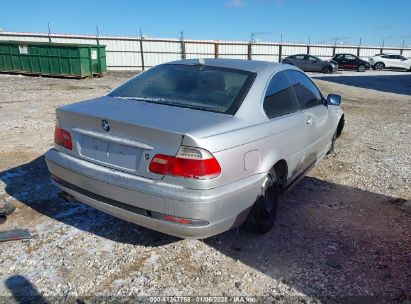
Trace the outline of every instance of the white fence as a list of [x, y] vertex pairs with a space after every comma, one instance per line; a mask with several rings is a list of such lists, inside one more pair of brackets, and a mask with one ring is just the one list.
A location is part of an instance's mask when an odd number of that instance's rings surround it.
[[411, 48], [380, 47], [376, 46], [332, 45], [280, 43], [233, 41], [198, 40], [160, 39], [149, 38], [141, 39], [137, 37], [95, 36], [60, 34], [27, 33], [13, 32], [0, 32], [0, 40], [43, 42], [94, 44], [106, 45], [107, 67], [111, 70], [139, 70], [151, 67], [158, 64], [174, 60], [196, 58], [233, 58], [279, 62], [283, 57], [299, 53], [311, 54], [323, 59], [329, 59], [336, 53], [351, 53], [365, 59], [378, 53], [397, 53], [411, 58]]

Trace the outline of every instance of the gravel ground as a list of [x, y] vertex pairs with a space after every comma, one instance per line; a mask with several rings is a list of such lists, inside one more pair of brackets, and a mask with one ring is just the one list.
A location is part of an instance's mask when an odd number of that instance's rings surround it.
[[[63, 301], [99, 296], [109, 301], [138, 296], [185, 296], [190, 295], [239, 296], [264, 296], [258, 301], [274, 301], [310, 303], [335, 302], [340, 297], [357, 297], [344, 300], [350, 303], [402, 302], [411, 304], [411, 254], [410, 147], [411, 73], [379, 72], [377, 77], [384, 77], [384, 83], [372, 80], [373, 72], [327, 76], [313, 74], [314, 80], [325, 93], [334, 92], [343, 96], [343, 107], [346, 117], [346, 127], [336, 146], [336, 153], [328, 156], [290, 192], [281, 198], [276, 228], [264, 236], [257, 236], [238, 229], [204, 240], [181, 240], [120, 220], [77, 202], [67, 203], [57, 196], [58, 191], [49, 181], [43, 153], [52, 146], [54, 125], [54, 109], [58, 106], [98, 96], [127, 79], [131, 74], [110, 73], [106, 77], [82, 80], [0, 75], [0, 201], [12, 201], [18, 208], [1, 227], [0, 231], [16, 228], [27, 228], [35, 236], [31, 240], [0, 243], [0, 299], [19, 302], [27, 295]], [[340, 83], [342, 77], [354, 77], [349, 85]], [[398, 85], [398, 75], [406, 80]]]

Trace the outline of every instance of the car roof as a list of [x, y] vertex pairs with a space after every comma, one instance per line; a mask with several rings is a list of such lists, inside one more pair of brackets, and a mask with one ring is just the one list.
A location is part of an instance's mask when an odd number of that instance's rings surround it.
[[275, 63], [263, 61], [254, 60], [232, 59], [201, 59], [202, 62], [200, 64], [200, 59], [189, 59], [183, 60], [173, 61], [165, 64], [177, 64], [192, 65], [196, 65], [201, 64], [205, 66], [211, 66], [243, 70], [251, 72], [257, 72], [263, 69], [268, 68], [274, 69], [278, 70], [289, 69], [288, 65], [286, 66], [280, 63]]

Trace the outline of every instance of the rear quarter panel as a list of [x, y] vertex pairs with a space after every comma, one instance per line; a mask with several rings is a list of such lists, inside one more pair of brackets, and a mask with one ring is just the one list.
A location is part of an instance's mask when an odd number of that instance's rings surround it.
[[298, 112], [280, 117], [247, 127], [219, 134], [205, 138], [199, 139], [188, 136], [183, 139], [183, 144], [201, 147], [206, 149], [213, 153], [220, 165], [221, 169], [221, 175], [214, 179], [199, 181], [165, 176], [164, 181], [178, 184], [188, 188], [201, 189], [206, 189], [218, 187], [261, 173], [267, 173], [277, 161], [284, 159], [288, 164], [288, 176], [303, 161], [297, 147], [300, 147], [305, 135], [304, 133], [296, 130], [304, 118], [302, 113]]

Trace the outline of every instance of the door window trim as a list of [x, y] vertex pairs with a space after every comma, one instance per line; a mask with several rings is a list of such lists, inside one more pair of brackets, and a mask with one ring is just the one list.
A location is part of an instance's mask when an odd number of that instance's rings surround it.
[[[266, 117], [271, 121], [275, 119], [281, 118], [293, 115], [302, 111], [299, 101], [291, 86], [291, 84], [288, 79], [284, 72], [288, 70], [292, 70], [294, 69], [288, 69], [286, 70], [282, 70], [274, 72], [269, 78], [269, 79], [266, 85], [262, 96], [262, 100], [260, 104], [260, 108]], [[280, 73], [281, 73], [284, 78], [287, 82], [288, 86], [291, 90], [291, 94], [292, 94], [297, 104], [298, 109], [296, 111], [279, 116], [274, 117], [270, 118], [267, 114], [264, 108], [264, 105], [267, 92], [270, 84], [273, 78]], [[293, 70], [295, 71], [297, 71], [297, 70]]]
[[314, 108], [318, 106], [324, 106], [328, 108], [328, 106], [324, 97], [321, 91], [318, 87], [312, 80], [310, 77], [309, 77], [304, 73], [300, 71], [292, 69], [282, 70], [284, 71], [294, 71], [304, 75], [305, 77], [309, 79], [314, 86], [319, 92], [322, 99], [322, 104], [320, 104], [310, 107], [302, 109], [300, 105], [300, 103], [296, 94], [294, 91], [294, 90], [291, 85], [291, 83], [287, 76], [288, 75], [284, 75], [289, 83], [289, 84], [294, 95], [294, 96], [298, 102], [300, 110], [301, 111], [303, 111], [309, 109]]

